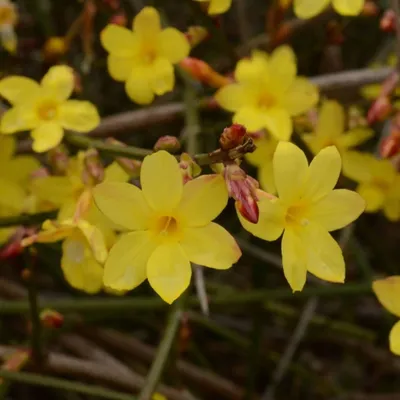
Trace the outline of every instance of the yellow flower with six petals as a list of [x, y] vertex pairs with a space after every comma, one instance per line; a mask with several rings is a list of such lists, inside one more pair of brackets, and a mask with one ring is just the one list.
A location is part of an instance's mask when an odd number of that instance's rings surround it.
[[190, 48], [189, 43], [184, 34], [174, 28], [161, 29], [160, 14], [152, 7], [146, 7], [134, 18], [132, 30], [113, 24], [108, 25], [101, 33], [101, 41], [103, 46], [108, 52], [108, 70], [112, 78], [118, 81], [126, 82], [125, 87], [126, 92], [133, 101], [140, 104], [148, 104], [152, 102], [155, 95], [163, 95], [173, 89], [175, 79], [173, 65], [179, 62], [189, 54]]
[[348, 152], [343, 159], [343, 170], [345, 175], [359, 183], [356, 191], [366, 200], [366, 212], [376, 212], [382, 209], [385, 216], [392, 221], [396, 221], [400, 219], [400, 175], [390, 161], [386, 159], [377, 159], [371, 154], [362, 153], [353, 151], [355, 152]]
[[343, 282], [345, 278], [345, 267], [341, 248], [328, 232], [343, 228], [356, 219], [364, 211], [364, 201], [357, 193], [343, 189], [333, 190], [339, 177], [341, 168], [341, 160], [338, 150], [332, 146], [323, 149], [313, 160], [309, 166], [304, 152], [290, 142], [280, 142], [274, 155], [273, 162], [275, 183], [279, 197], [273, 200], [260, 194], [259, 208], [260, 214], [258, 224], [253, 224], [245, 220], [239, 215], [243, 227], [257, 237], [269, 241], [278, 239], [283, 233], [282, 242], [282, 253], [284, 274], [294, 292], [302, 289], [306, 281], [307, 270], [321, 279], [333, 282]]
[[[389, 312], [395, 315], [400, 318], [400, 276], [392, 276], [387, 278], [374, 281], [372, 286], [373, 290], [379, 301]], [[398, 321], [393, 327], [390, 332], [389, 337], [390, 350], [396, 355], [400, 355], [400, 321]]]
[[255, 51], [250, 59], [244, 59], [238, 62], [235, 72], [235, 79], [237, 83], [230, 84], [223, 87], [216, 93], [215, 97], [218, 103], [224, 108], [235, 113], [233, 118], [234, 122], [244, 125], [251, 132], [257, 131], [264, 128], [279, 140], [290, 140], [293, 128], [291, 117], [299, 115], [313, 107], [318, 102], [318, 92], [315, 86], [304, 77], [296, 77], [297, 71], [295, 55], [291, 48], [287, 46], [280, 46], [269, 56], [261, 51]]
[[334, 145], [342, 155], [346, 152], [357, 146], [372, 137], [373, 133], [372, 129], [361, 127], [354, 128], [345, 132], [346, 116], [343, 108], [337, 101], [327, 100], [322, 105], [319, 111], [318, 121], [314, 132], [302, 134], [302, 138], [313, 153], [316, 154], [325, 147]]
[[10, 76], [0, 80], [0, 95], [12, 104], [12, 108], [4, 113], [0, 122], [0, 132], [4, 134], [12, 134], [19, 131], [30, 130], [33, 141], [32, 147], [35, 152], [45, 152], [57, 146], [62, 140], [64, 133], [64, 129], [72, 130], [83, 133], [92, 130], [99, 124], [100, 120], [96, 107], [88, 101], [68, 100], [74, 90], [74, 77], [73, 70], [67, 66], [55, 66], [50, 68], [39, 84], [32, 79], [22, 76]]
[[115, 290], [130, 290], [138, 286], [147, 278], [151, 286], [166, 302], [171, 303], [183, 293], [189, 285], [191, 277], [191, 262], [216, 269], [228, 269], [240, 258], [241, 252], [234, 238], [221, 226], [211, 221], [217, 217], [226, 206], [228, 199], [228, 195], [222, 175], [204, 175], [183, 184], [182, 174], [176, 159], [166, 151], [159, 151], [143, 159], [140, 177], [142, 190], [127, 183], [101, 183], [94, 188], [95, 201], [100, 210], [113, 222], [131, 231], [123, 235], [111, 249], [104, 270], [104, 285]]
[[328, 5], [332, 3], [333, 9], [340, 14], [347, 16], [354, 16], [360, 14], [363, 8], [365, 0], [294, 0], [294, 11], [297, 17], [306, 19], [313, 17], [317, 15], [323, 11]]
[[208, 11], [208, 14], [212, 15], [216, 15], [224, 13], [230, 9], [232, 2], [232, 0], [197, 0], [195, 1], [204, 2], [202, 3], [207, 2], [209, 3], [207, 11]]

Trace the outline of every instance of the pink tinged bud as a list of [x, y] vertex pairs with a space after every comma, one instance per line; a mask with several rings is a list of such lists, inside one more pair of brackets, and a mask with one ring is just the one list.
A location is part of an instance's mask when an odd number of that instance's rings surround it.
[[385, 32], [394, 32], [396, 29], [396, 15], [394, 11], [395, 10], [389, 9], [384, 12], [384, 13], [380, 21], [380, 29]]
[[52, 168], [55, 174], [60, 175], [65, 175], [68, 168], [69, 162], [69, 155], [67, 149], [62, 145], [50, 150], [47, 155], [48, 162]]
[[190, 155], [186, 153], [182, 153], [180, 157], [179, 167], [180, 167], [182, 174], [184, 184], [185, 183], [200, 175], [201, 171], [201, 167], [197, 164], [195, 162]]
[[155, 152], [156, 151], [163, 150], [167, 151], [171, 153], [175, 153], [177, 152], [181, 149], [181, 145], [178, 139], [174, 136], [170, 136], [166, 135], [159, 138], [153, 148]]
[[50, 329], [58, 329], [62, 327], [64, 322], [64, 316], [58, 312], [54, 310], [48, 309], [46, 309], [40, 312], [40, 319], [41, 321], [43, 326]]
[[[20, 371], [28, 362], [30, 358], [31, 354], [30, 350], [19, 349], [14, 352], [5, 358], [4, 362], [1, 366], [2, 371], [3, 370], [10, 371]], [[3, 379], [0, 379], [0, 384], [3, 383]]]
[[0, 259], [3, 260], [13, 258], [21, 254], [23, 250], [23, 248], [20, 242], [21, 241], [14, 241], [8, 244], [0, 250]]
[[91, 149], [86, 152], [84, 160], [83, 182], [87, 185], [91, 186], [100, 183], [104, 180], [104, 168], [98, 153], [96, 149]]
[[115, 24], [121, 26], [126, 26], [128, 21], [127, 20], [125, 13], [120, 12], [122, 13], [119, 13], [115, 14], [111, 17], [109, 22], [112, 24]]
[[384, 120], [390, 113], [392, 110], [392, 105], [389, 98], [386, 96], [381, 96], [376, 99], [376, 100], [372, 105], [368, 111], [367, 116], [367, 120], [368, 124], [372, 124], [378, 121]]
[[244, 141], [247, 134], [246, 128], [242, 125], [238, 124], [234, 124], [229, 127], [225, 128], [223, 132], [220, 137], [219, 142], [222, 150], [229, 150], [241, 145]]

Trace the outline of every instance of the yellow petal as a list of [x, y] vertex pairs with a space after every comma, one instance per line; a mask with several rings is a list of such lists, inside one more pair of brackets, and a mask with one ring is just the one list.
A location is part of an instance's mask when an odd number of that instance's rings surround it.
[[255, 236], [267, 241], [272, 241], [278, 239], [282, 234], [285, 223], [285, 210], [280, 203], [279, 200], [271, 200], [260, 195], [260, 201], [258, 202], [259, 212], [259, 220], [257, 224], [254, 224], [243, 218], [241, 214], [237, 212], [238, 217], [244, 229], [251, 233]]
[[199, 265], [217, 269], [227, 269], [237, 262], [241, 255], [241, 250], [233, 237], [222, 227], [215, 223], [210, 223], [205, 226], [193, 228], [188, 228], [184, 231], [182, 240], [180, 242], [183, 250], [191, 262]]
[[100, 39], [103, 46], [108, 52], [117, 56], [124, 57], [130, 57], [135, 55], [137, 51], [138, 45], [137, 40], [134, 35], [133, 32], [126, 28], [113, 24], [108, 24], [102, 31], [100, 35]]
[[14, 29], [14, 26], [10, 24], [3, 24], [0, 31], [0, 40], [3, 46], [9, 53], [14, 54], [16, 53], [18, 44], [18, 39]]
[[303, 245], [307, 252], [307, 270], [321, 279], [331, 282], [343, 283], [345, 278], [345, 265], [341, 248], [328, 232], [322, 227], [317, 224], [311, 224], [301, 230], [301, 236]]
[[343, 170], [344, 175], [357, 182], [365, 182], [370, 181], [374, 177], [375, 173], [374, 173], [378, 162], [373, 155], [365, 153], [354, 151], [347, 151], [342, 154]]
[[75, 226], [71, 224], [62, 224], [62, 225], [54, 223], [53, 221], [48, 220], [43, 223], [42, 230], [37, 234], [27, 238], [22, 241], [22, 245], [25, 246], [32, 244], [33, 242], [44, 243], [52, 243], [66, 238], [76, 232]]
[[0, 228], [0, 244], [2, 244], [8, 241], [11, 236], [15, 233], [17, 228], [13, 227], [9, 227], [11, 228]]
[[276, 149], [277, 143], [279, 142], [272, 137], [273, 136], [269, 136], [261, 139], [254, 140], [255, 146], [256, 144], [256, 149], [253, 153], [249, 153], [245, 155], [246, 161], [253, 165], [258, 166], [262, 166], [265, 164], [272, 162], [273, 155]]
[[399, 295], [400, 291], [400, 276], [392, 276], [384, 279], [375, 280], [372, 285], [372, 288], [379, 301], [386, 310], [400, 318], [400, 299]]
[[282, 242], [282, 261], [284, 274], [289, 284], [293, 291], [301, 291], [305, 285], [307, 273], [307, 261], [306, 250], [300, 236], [296, 232], [295, 230], [290, 229], [286, 229], [283, 235]]
[[84, 220], [79, 220], [77, 224], [78, 228], [85, 238], [87, 242], [88, 246], [96, 260], [101, 263], [104, 263], [107, 257], [107, 251], [104, 237], [102, 233], [99, 228], [95, 226]]
[[294, 81], [292, 85], [288, 88], [281, 101], [281, 105], [286, 109], [291, 116], [296, 116], [305, 112], [309, 110], [317, 104], [319, 96], [318, 88], [307, 79], [302, 77], [297, 77]]
[[273, 169], [272, 158], [270, 161], [266, 161], [263, 165], [259, 167], [258, 174], [258, 178], [261, 188], [271, 194], [275, 194], [276, 192], [276, 186], [275, 186]]
[[77, 202], [76, 195], [74, 195], [74, 196], [65, 200], [61, 205], [59, 209], [59, 211], [57, 215], [57, 221], [62, 222], [66, 220], [69, 220], [73, 218], [77, 209]]
[[330, 100], [332, 101], [324, 101], [319, 113], [317, 126], [316, 129], [316, 135], [326, 138], [328, 140], [333, 140], [339, 137], [343, 134], [345, 125], [345, 116], [343, 108], [337, 101]]
[[390, 351], [397, 355], [400, 355], [400, 321], [398, 321], [392, 328], [389, 335]]
[[105, 172], [104, 181], [115, 182], [127, 182], [129, 179], [129, 174], [116, 162], [112, 162], [110, 165], [105, 168]]
[[374, 130], [367, 128], [354, 128], [346, 133], [338, 139], [338, 144], [341, 148], [348, 149], [359, 145], [371, 138], [374, 134]]
[[47, 151], [57, 146], [61, 141], [63, 137], [64, 133], [63, 129], [58, 123], [52, 122], [47, 122], [42, 124], [36, 128], [31, 132], [31, 136], [33, 140], [32, 148], [34, 151], [39, 153]]
[[182, 175], [179, 168], [177, 160], [167, 152], [162, 150], [145, 157], [141, 169], [140, 179], [142, 187], [143, 193], [148, 203], [153, 209], [163, 213], [166, 212], [167, 214], [177, 207], [182, 197], [183, 187]]
[[70, 97], [73, 91], [75, 83], [74, 73], [72, 68], [65, 65], [52, 66], [41, 81], [41, 85], [46, 92], [51, 94], [55, 98], [60, 101], [64, 101]]
[[326, 196], [314, 204], [310, 210], [307, 218], [323, 226], [327, 231], [331, 231], [343, 228], [358, 218], [365, 209], [365, 201], [358, 193], [344, 189], [338, 189], [332, 191]]
[[93, 194], [95, 202], [99, 209], [113, 222], [121, 226], [131, 230], [138, 230], [147, 229], [149, 225], [150, 214], [150, 210], [141, 190], [135, 186], [128, 183], [118, 182], [104, 182], [93, 188]]
[[358, 186], [357, 191], [363, 198], [366, 203], [365, 212], [375, 212], [382, 208], [385, 200], [385, 194], [379, 187], [365, 183], [363, 183]]
[[217, 91], [215, 95], [215, 99], [221, 107], [229, 111], [233, 112], [238, 110], [246, 105], [248, 98], [247, 93], [245, 89], [242, 85], [238, 84], [228, 84]]
[[0, 201], [0, 207], [7, 208], [5, 209], [14, 214], [18, 214], [18, 213], [22, 212], [25, 198], [26, 198], [26, 194], [22, 186], [15, 183], [6, 179], [0, 179], [0, 194], [1, 192]]
[[4, 134], [10, 134], [15, 133], [19, 131], [30, 130], [36, 127], [38, 123], [38, 119], [33, 110], [28, 107], [22, 106], [18, 107], [14, 107], [8, 110], [4, 113], [0, 119], [0, 132]]
[[259, 85], [262, 77], [269, 77], [269, 59], [267, 54], [263, 52], [259, 51], [253, 51], [252, 55], [250, 59], [241, 59], [237, 64], [235, 71], [235, 80], [240, 83], [249, 84], [254, 84]]
[[170, 304], [180, 296], [187, 288], [190, 282], [192, 272], [189, 260], [182, 248], [178, 243], [170, 242], [158, 246], [152, 254], [149, 259], [147, 267], [147, 277], [151, 286], [160, 296], [163, 300]]
[[183, 33], [178, 30], [174, 28], [166, 28], [160, 33], [159, 38], [159, 53], [161, 57], [166, 58], [169, 62], [174, 64], [179, 62], [189, 55], [190, 50], [190, 46], [188, 41], [186, 37]]
[[113, 79], [117, 81], [126, 81], [130, 75], [134, 67], [135, 61], [134, 57], [123, 56], [119, 56], [114, 54], [110, 54], [107, 59], [108, 72]]
[[293, 129], [293, 125], [290, 116], [286, 110], [282, 108], [275, 107], [265, 111], [264, 116], [264, 125], [267, 129], [276, 139], [285, 141], [290, 139]]
[[232, 1], [233, 0], [211, 0], [208, 10], [209, 15], [215, 15], [224, 13], [230, 8]]
[[360, 90], [362, 96], [368, 100], [373, 100], [377, 98], [380, 94], [382, 88], [381, 84], [373, 84], [369, 85], [363, 86]]
[[398, 197], [394, 197], [390, 196], [384, 201], [383, 208], [384, 215], [391, 221], [394, 222], [398, 221], [400, 218], [400, 200]]
[[31, 188], [32, 192], [38, 197], [42, 200], [52, 203], [56, 206], [60, 206], [66, 201], [74, 196], [74, 187], [68, 177], [54, 176], [47, 176], [49, 177], [37, 178], [32, 181]]
[[9, 161], [7, 174], [9, 179], [16, 182], [26, 183], [30, 179], [33, 172], [41, 167], [40, 162], [35, 158], [31, 156], [18, 156], [13, 159]]
[[30, 96], [35, 93], [39, 91], [40, 87], [38, 83], [31, 79], [26, 77], [20, 76], [10, 76], [0, 80], [0, 96], [6, 99], [9, 103], [13, 104], [17, 104], [26, 101], [26, 96]]
[[144, 40], [151, 43], [157, 37], [161, 30], [161, 26], [159, 13], [155, 8], [151, 7], [144, 7], [136, 16], [133, 21], [133, 29], [135, 33], [139, 36], [141, 40]]
[[350, 16], [354, 16], [360, 14], [363, 8], [364, 4], [364, 0], [333, 0], [333, 6], [335, 10], [339, 13], [343, 15]]
[[60, 105], [60, 112], [59, 121], [64, 128], [69, 130], [73, 130], [77, 132], [88, 132], [96, 127], [100, 122], [100, 117], [95, 106], [91, 102], [85, 101], [73, 100], [69, 100]]
[[289, 142], [280, 142], [278, 145], [273, 158], [274, 179], [278, 194], [280, 199], [289, 204], [294, 200], [298, 198], [308, 171], [308, 161], [303, 151], [295, 145]]
[[104, 285], [115, 290], [132, 290], [143, 282], [147, 278], [146, 270], [150, 255], [154, 252], [155, 246], [154, 242], [150, 238], [149, 232], [143, 231], [138, 231], [125, 234], [121, 237], [111, 249], [104, 268]]
[[2, 165], [6, 163], [8, 164], [10, 161], [16, 150], [16, 142], [14, 137], [10, 136], [0, 136], [0, 164]]
[[228, 194], [225, 182], [222, 175], [217, 174], [213, 175], [203, 175], [188, 182], [184, 185], [183, 190], [182, 198], [178, 208], [179, 217], [185, 219], [185, 225], [192, 227], [203, 226], [209, 223], [217, 217], [223, 210], [226, 206], [228, 201]]
[[320, 13], [327, 7], [331, 0], [294, 0], [294, 11], [297, 17], [305, 19], [313, 17]]
[[286, 45], [282, 45], [275, 49], [272, 53], [269, 60], [269, 67], [271, 75], [271, 84], [279, 90], [286, 91], [289, 87], [293, 83], [296, 76], [297, 70], [296, 61], [296, 57], [293, 51], [290, 47]]
[[237, 113], [233, 116], [233, 122], [241, 124], [245, 126], [247, 130], [252, 132], [257, 131], [265, 127], [265, 113], [261, 109], [254, 107], [245, 106], [245, 107], [239, 109]]
[[154, 94], [152, 89], [150, 85], [151, 77], [149, 73], [149, 69], [144, 67], [137, 66], [133, 69], [126, 82], [125, 87], [126, 92], [130, 99], [139, 104], [145, 105], [151, 103], [154, 98]]
[[62, 253], [61, 265], [64, 275], [68, 283], [73, 287], [91, 294], [99, 292], [102, 288], [103, 272], [102, 266], [89, 254], [90, 250], [87, 249], [84, 239], [76, 235], [74, 235], [64, 240], [62, 247], [63, 255]]
[[150, 86], [153, 92], [158, 95], [162, 95], [172, 90], [174, 86], [175, 79], [173, 66], [167, 59], [159, 57], [155, 60], [151, 66], [150, 79]]
[[336, 146], [329, 146], [320, 151], [314, 158], [311, 163], [308, 170], [307, 177], [304, 184], [304, 190], [302, 196], [302, 198], [315, 202], [325, 196], [333, 190], [338, 180], [341, 169], [341, 158]]

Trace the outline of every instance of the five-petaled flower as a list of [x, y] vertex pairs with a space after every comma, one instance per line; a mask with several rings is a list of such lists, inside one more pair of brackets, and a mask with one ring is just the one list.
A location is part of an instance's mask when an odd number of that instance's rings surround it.
[[302, 138], [313, 153], [316, 154], [322, 149], [328, 146], [334, 145], [342, 155], [346, 152], [359, 145], [370, 138], [373, 134], [373, 130], [365, 127], [357, 127], [345, 132], [346, 116], [343, 108], [337, 101], [327, 100], [322, 105], [319, 112], [317, 125], [314, 132], [302, 134]]
[[107, 249], [105, 240], [102, 231], [97, 227], [92, 225], [84, 220], [67, 220], [60, 222], [56, 222], [48, 220], [43, 223], [42, 230], [38, 233], [26, 238], [22, 240], [22, 245], [26, 247], [34, 243], [51, 243], [63, 240], [62, 249], [61, 267], [66, 279], [72, 287], [91, 293], [95, 293], [102, 289], [103, 264], [107, 256]]
[[340, 247], [328, 232], [343, 228], [356, 219], [364, 211], [364, 200], [357, 193], [344, 189], [333, 190], [340, 174], [341, 166], [341, 160], [338, 150], [333, 146], [323, 149], [313, 160], [309, 166], [304, 152], [290, 142], [280, 142], [274, 155], [273, 162], [275, 183], [279, 197], [271, 200], [270, 196], [263, 196], [261, 191], [259, 206], [260, 211], [259, 222], [253, 225], [239, 216], [244, 228], [259, 238], [270, 241], [279, 238], [283, 231], [282, 246], [283, 267], [285, 276], [294, 291], [302, 290], [305, 283], [307, 270], [321, 279], [333, 282], [343, 282], [345, 278], [345, 268], [343, 255]]
[[365, 0], [294, 0], [294, 11], [297, 16], [304, 19], [314, 17], [320, 13], [331, 3], [336, 12], [343, 15], [350, 16], [354, 16], [360, 14], [363, 8]]
[[318, 99], [318, 92], [315, 86], [304, 77], [296, 77], [297, 71], [295, 55], [291, 48], [287, 46], [280, 46], [269, 56], [261, 51], [255, 51], [250, 59], [244, 59], [238, 62], [235, 72], [235, 83], [224, 86], [215, 95], [217, 102], [224, 108], [235, 113], [233, 118], [234, 122], [244, 125], [250, 131], [256, 131], [265, 128], [279, 140], [289, 140], [293, 129], [291, 116], [296, 116], [303, 113], [315, 105]]
[[155, 95], [163, 95], [173, 89], [175, 79], [173, 66], [189, 55], [190, 48], [189, 43], [184, 34], [174, 28], [161, 29], [160, 17], [158, 11], [151, 7], [145, 7], [133, 20], [133, 32], [126, 28], [113, 24], [108, 25], [101, 33], [101, 41], [104, 48], [110, 53], [108, 57], [108, 69], [111, 76], [114, 80], [125, 82], [125, 88], [128, 95], [134, 102], [141, 104], [148, 104], [152, 102]]
[[[400, 318], [400, 276], [392, 276], [387, 278], [374, 281], [372, 286], [373, 290], [379, 301], [389, 312], [395, 315]], [[396, 355], [400, 355], [400, 321], [398, 321], [393, 327], [390, 332], [389, 337], [390, 350]]]
[[12, 104], [12, 108], [4, 113], [0, 121], [0, 132], [4, 134], [12, 134], [19, 131], [30, 130], [33, 141], [32, 147], [35, 152], [44, 152], [58, 145], [62, 140], [64, 133], [64, 129], [72, 130], [83, 133], [92, 130], [99, 124], [100, 120], [96, 107], [88, 101], [68, 100], [73, 91], [74, 85], [74, 72], [69, 66], [54, 66], [48, 71], [39, 84], [32, 79], [22, 76], [10, 76], [0, 80], [0, 95]]
[[143, 162], [140, 177], [142, 190], [135, 186], [127, 183], [102, 183], [94, 188], [95, 201], [100, 210], [113, 222], [131, 231], [123, 235], [111, 249], [104, 270], [104, 285], [115, 290], [130, 290], [138, 286], [147, 278], [151, 286], [166, 302], [171, 303], [188, 287], [191, 277], [191, 262], [204, 266], [223, 270], [229, 268], [239, 260], [241, 252], [234, 238], [221, 226], [211, 221], [217, 217], [226, 206], [228, 199], [227, 191], [221, 175], [203, 175], [184, 184], [177, 160], [170, 154], [162, 150], [146, 157]]
[[371, 154], [356, 152], [347, 152], [343, 160], [343, 170], [345, 175], [359, 183], [356, 190], [366, 201], [366, 212], [376, 212], [382, 209], [385, 216], [392, 221], [396, 221], [400, 219], [400, 175], [390, 161], [386, 159], [377, 159]]
[[14, 4], [9, 0], [0, 0], [0, 41], [4, 48], [11, 53], [15, 53], [17, 48], [17, 37], [14, 28], [18, 20], [18, 16], [16, 8]]
[[207, 7], [208, 14], [213, 15], [221, 14], [226, 12], [231, 7], [232, 1], [233, 0], [197, 0], [195, 1], [204, 2], [208, 2], [208, 9]]

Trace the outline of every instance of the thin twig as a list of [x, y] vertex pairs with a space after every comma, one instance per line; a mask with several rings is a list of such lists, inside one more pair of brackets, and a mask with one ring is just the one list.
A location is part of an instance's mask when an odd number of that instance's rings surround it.
[[185, 295], [181, 295], [181, 297], [176, 301], [171, 310], [168, 320], [167, 326], [163, 337], [157, 350], [157, 353], [146, 379], [146, 381], [138, 397], [138, 400], [151, 400], [152, 395], [156, 389], [161, 377], [177, 332], [179, 327], [183, 310], [185, 299]]

